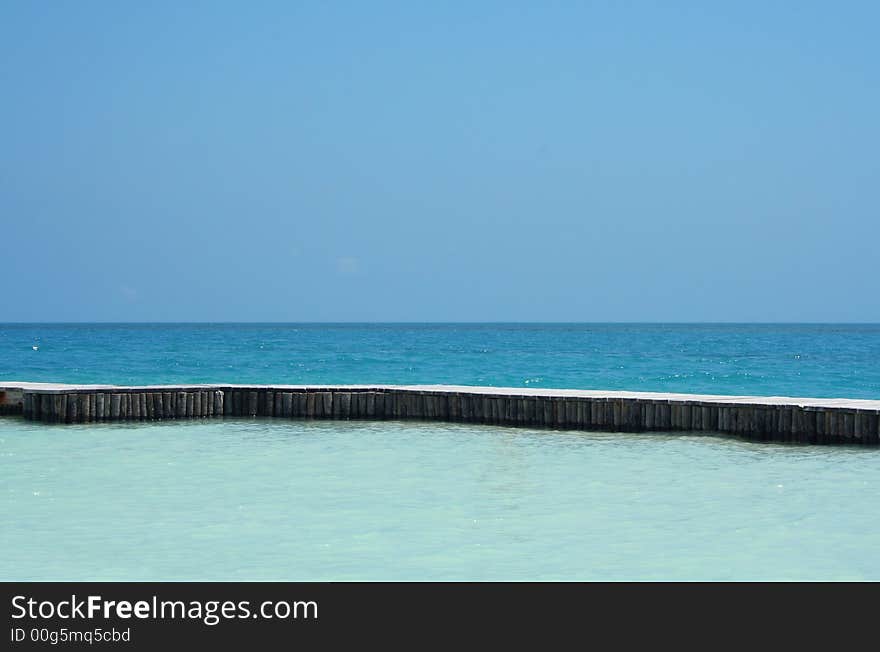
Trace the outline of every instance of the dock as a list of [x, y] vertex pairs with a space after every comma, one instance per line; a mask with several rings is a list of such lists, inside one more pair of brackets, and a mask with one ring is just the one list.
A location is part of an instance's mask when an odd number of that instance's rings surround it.
[[279, 419], [418, 420], [609, 432], [708, 432], [732, 435], [759, 441], [877, 445], [880, 441], [880, 400], [701, 395], [645, 392], [429, 385], [206, 385], [142, 386], [80, 385], [0, 381], [0, 414], [51, 424], [198, 419], [229, 417], [269, 417]]

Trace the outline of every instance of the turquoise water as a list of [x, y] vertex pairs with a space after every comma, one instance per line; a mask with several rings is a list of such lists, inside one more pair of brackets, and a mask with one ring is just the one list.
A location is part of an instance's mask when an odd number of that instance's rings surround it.
[[218, 325], [0, 325], [0, 379], [125, 384], [204, 382], [235, 383], [445, 383], [478, 385], [670, 391], [698, 393], [880, 398], [880, 325], [722, 325], [506, 324], [250, 325], [222, 324]]
[[443, 424], [234, 420], [48, 427], [0, 418], [0, 469], [3, 492], [3, 527], [0, 536], [0, 578], [18, 580], [396, 580], [849, 579], [880, 580], [880, 533], [875, 512], [880, 496], [880, 457], [875, 450], [752, 443], [711, 436], [597, 434]]
[[[189, 422], [47, 426], [0, 418], [0, 485], [3, 491], [0, 536], [0, 580], [351, 580], [781, 579], [880, 579], [876, 509], [880, 495], [880, 453], [877, 449], [761, 444], [707, 435], [580, 433], [451, 424], [320, 422], [238, 419]], [[880, 398], [880, 325], [501, 325], [0, 325], [0, 378], [67, 382], [441, 383], [750, 394]]]

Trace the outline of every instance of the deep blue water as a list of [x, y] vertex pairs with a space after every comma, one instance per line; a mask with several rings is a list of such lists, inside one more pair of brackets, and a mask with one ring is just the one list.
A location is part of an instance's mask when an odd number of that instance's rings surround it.
[[204, 382], [235, 383], [442, 383], [507, 386], [670, 391], [699, 393], [869, 398], [880, 399], [880, 325], [660, 324], [64, 324], [0, 324], [0, 379], [119, 384]]

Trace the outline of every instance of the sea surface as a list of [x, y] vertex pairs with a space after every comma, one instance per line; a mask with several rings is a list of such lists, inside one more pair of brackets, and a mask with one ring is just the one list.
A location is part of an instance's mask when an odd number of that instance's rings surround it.
[[760, 444], [713, 436], [599, 434], [450, 424], [245, 420], [46, 426], [0, 418], [0, 454], [3, 524], [0, 542], [0, 578], [8, 580], [442, 580], [880, 580], [880, 530], [876, 509], [880, 501], [880, 453], [870, 448]]
[[[0, 417], [0, 580], [880, 580], [880, 520], [880, 448], [758, 443], [704, 433], [617, 434], [416, 422], [343, 422], [241, 418], [180, 422], [47, 425]], [[676, 391], [708, 393], [880, 398], [880, 325], [322, 325], [0, 325], [0, 379], [126, 383], [229, 382], [278, 383], [436, 383]]]
[[320, 383], [440, 383], [526, 387], [666, 391], [693, 393], [865, 398], [880, 399], [880, 325], [448, 324], [156, 324], [0, 325], [0, 380], [123, 384], [224, 383], [297, 384]]

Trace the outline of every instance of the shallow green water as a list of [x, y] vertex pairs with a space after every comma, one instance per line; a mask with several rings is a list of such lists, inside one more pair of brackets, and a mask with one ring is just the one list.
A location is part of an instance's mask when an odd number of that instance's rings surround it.
[[0, 539], [0, 578], [7, 580], [369, 580], [880, 579], [878, 504], [880, 497], [880, 450], [857, 448], [758, 444], [713, 436], [599, 434], [444, 424], [235, 420], [177, 423], [47, 426], [0, 418], [0, 485], [3, 491]]

